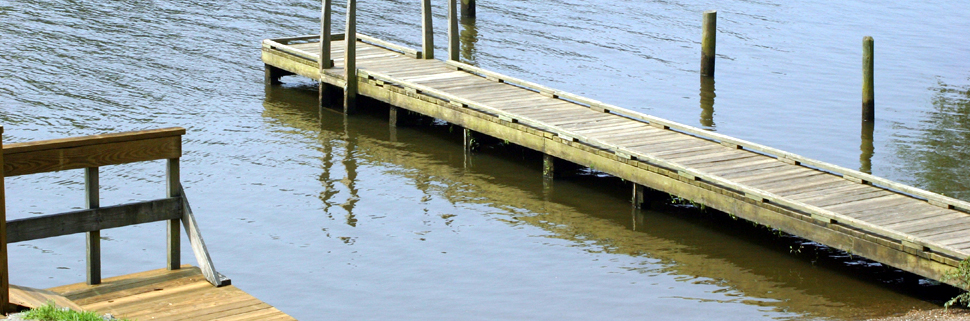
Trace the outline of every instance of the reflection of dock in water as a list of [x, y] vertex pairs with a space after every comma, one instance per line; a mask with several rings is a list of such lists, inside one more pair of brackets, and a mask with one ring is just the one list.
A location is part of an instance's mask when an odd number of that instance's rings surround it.
[[[337, 35], [321, 43], [319, 35], [263, 40], [262, 51], [268, 81], [273, 82], [286, 73], [301, 75], [333, 86], [346, 88], [346, 97], [366, 96], [401, 109], [432, 117], [463, 127], [467, 132], [486, 135], [547, 154], [547, 163], [556, 158], [582, 165], [761, 224], [936, 280], [970, 255], [970, 203], [919, 189], [857, 171], [585, 98], [455, 61], [460, 58], [457, 23], [452, 15], [449, 61], [422, 59], [422, 52], [362, 35]], [[330, 68], [319, 68], [323, 46], [334, 63]], [[702, 123], [714, 110], [702, 106]], [[357, 48], [349, 54], [343, 50], [351, 43]], [[356, 68], [345, 70], [347, 56]]]

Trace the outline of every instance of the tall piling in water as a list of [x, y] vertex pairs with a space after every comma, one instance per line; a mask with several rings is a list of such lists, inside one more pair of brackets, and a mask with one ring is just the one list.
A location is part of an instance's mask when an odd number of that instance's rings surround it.
[[356, 106], [356, 99], [358, 88], [358, 84], [356, 62], [356, 0], [348, 0], [345, 34], [345, 59], [344, 63], [345, 67], [346, 82], [344, 94], [344, 113], [354, 113]]
[[456, 61], [460, 61], [460, 55], [459, 28], [457, 10], [456, 0], [448, 0], [448, 34], [449, 42], [448, 46], [449, 56], [449, 60]]
[[422, 29], [423, 39], [422, 43], [423, 57], [425, 59], [434, 59], [434, 51], [432, 13], [431, 0], [422, 0]]
[[874, 122], [874, 66], [873, 51], [874, 40], [870, 35], [863, 38], [863, 69], [862, 98], [862, 121], [871, 123]]
[[476, 16], [476, 7], [475, 0], [461, 0], [461, 15], [462, 19], [474, 19]]
[[703, 29], [702, 48], [701, 67], [700, 72], [702, 76], [709, 77], [713, 77], [715, 73], [716, 34], [716, 10], [711, 10], [703, 12]]

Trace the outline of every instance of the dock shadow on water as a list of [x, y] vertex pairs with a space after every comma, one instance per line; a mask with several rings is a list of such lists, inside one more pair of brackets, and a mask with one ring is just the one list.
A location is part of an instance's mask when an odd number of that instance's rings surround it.
[[[529, 304], [535, 310], [569, 301], [584, 307], [567, 313], [582, 318], [711, 319], [860, 319], [892, 315], [915, 309], [932, 309], [955, 293], [948, 286], [935, 286], [892, 268], [737, 219], [728, 214], [692, 206], [688, 202], [654, 192], [649, 210], [635, 210], [629, 202], [630, 183], [584, 167], [555, 180], [555, 189], [542, 179], [542, 154], [485, 137], [479, 139], [477, 151], [464, 153], [460, 127], [414, 115], [407, 124], [392, 129], [387, 122], [388, 106], [368, 99], [360, 103], [364, 113], [350, 116], [317, 107], [316, 84], [300, 83], [291, 86], [267, 86], [264, 117], [280, 131], [315, 137], [320, 145], [308, 148], [319, 153], [322, 212], [362, 234], [398, 233], [380, 224], [357, 225], [358, 215], [396, 216], [400, 219], [419, 221], [444, 220], [449, 227], [456, 220], [479, 214], [506, 227], [483, 234], [471, 225], [452, 230], [465, 242], [490, 246], [502, 257], [488, 257], [474, 250], [461, 254], [464, 264], [496, 264], [530, 268], [506, 273], [532, 275], [539, 268], [544, 276], [551, 273], [555, 282], [529, 286], [517, 283], [516, 278], [492, 278], [453, 266], [429, 273], [460, 276], [460, 284], [445, 284], [455, 295], [476, 303], [468, 309], [521, 317], [550, 318], [565, 312], [522, 311], [519, 305], [505, 306], [488, 291], [462, 292], [461, 284], [488, 284], [502, 290], [497, 293], [513, 301], [539, 300]], [[414, 209], [402, 204], [385, 213], [356, 213], [355, 204], [396, 202], [409, 197], [407, 190], [419, 191], [422, 205]], [[358, 184], [372, 186], [371, 177], [357, 177], [360, 167], [382, 168], [380, 198], [361, 193]], [[354, 290], [379, 292], [384, 286], [361, 279]], [[436, 290], [412, 287], [407, 295], [419, 301]], [[413, 306], [412, 298], [379, 302], [383, 306]], [[388, 262], [380, 269], [404, 269], [408, 263]], [[713, 127], [713, 121], [703, 124], [708, 109], [702, 103], [702, 125]], [[453, 211], [433, 219], [428, 212]], [[518, 247], [523, 243], [538, 244], [525, 251]], [[435, 205], [430, 199], [443, 199], [446, 205]], [[485, 208], [485, 215], [471, 208]], [[415, 247], [434, 247], [429, 242]], [[386, 246], [380, 243], [356, 246]], [[442, 276], [441, 283], [454, 282]]]

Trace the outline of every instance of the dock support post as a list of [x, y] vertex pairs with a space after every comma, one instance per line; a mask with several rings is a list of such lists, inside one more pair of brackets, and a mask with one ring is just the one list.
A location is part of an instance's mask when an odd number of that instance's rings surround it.
[[[87, 284], [94, 285], [101, 283], [101, 260], [100, 231], [91, 231], [86, 234], [87, 252]], [[99, 208], [99, 167], [92, 167], [90, 168], [85, 168], [85, 183], [86, 209], [92, 209]]]
[[461, 17], [464, 19], [474, 19], [476, 16], [476, 7], [475, 0], [461, 0]]
[[456, 1], [460, 0], [448, 0], [448, 33], [449, 43], [448, 47], [449, 53], [449, 60], [456, 61], [460, 61], [460, 53], [459, 30]]
[[[167, 268], [170, 270], [179, 270], [181, 265], [180, 258], [180, 219], [175, 219], [167, 221]], [[181, 196], [179, 158], [172, 158], [167, 160], [166, 173], [167, 196], [168, 198]]]
[[863, 122], [874, 123], [874, 59], [873, 54], [874, 40], [870, 35], [863, 38], [863, 74], [862, 97], [862, 116]]
[[633, 189], [632, 202], [635, 208], [641, 209], [645, 201], [645, 195], [644, 197], [646, 187], [637, 183], [633, 183]]
[[281, 83], [280, 79], [285, 73], [283, 70], [268, 64], [264, 64], [264, 81], [269, 84], [276, 85]]
[[345, 114], [353, 113], [356, 108], [356, 99], [358, 88], [358, 84], [356, 62], [356, 0], [348, 0], [347, 9], [347, 13], [345, 33], [345, 59], [344, 63], [345, 67], [346, 83], [344, 94], [344, 110]]
[[463, 131], [464, 149], [466, 153], [471, 152], [475, 143], [475, 141], [473, 133], [470, 129], [465, 128]]
[[547, 154], [543, 154], [543, 179], [546, 181], [552, 181], [556, 177], [555, 172], [555, 157], [551, 156]]
[[716, 33], [716, 10], [711, 10], [703, 12], [703, 30], [702, 47], [701, 70], [701, 75], [707, 77], [713, 77], [715, 73]]
[[423, 42], [422, 49], [423, 59], [434, 59], [433, 24], [433, 18], [432, 13], [431, 0], [422, 0], [422, 22]]
[[[0, 313], [4, 314], [12, 311], [9, 301], [9, 268], [8, 270], [7, 235], [5, 209], [5, 195], [4, 180], [0, 179]], [[0, 166], [0, 177], [5, 177], [2, 166]], [[0, 164], [3, 164], [3, 154], [0, 150]], [[2, 137], [3, 128], [0, 124], [0, 137]], [[0, 144], [0, 149], [2, 149], [2, 144]]]

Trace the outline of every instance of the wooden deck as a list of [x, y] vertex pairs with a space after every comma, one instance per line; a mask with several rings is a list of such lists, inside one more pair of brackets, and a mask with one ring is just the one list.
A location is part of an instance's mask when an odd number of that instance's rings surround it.
[[46, 290], [63, 296], [84, 310], [111, 314], [117, 317], [141, 320], [296, 320], [286, 314], [231, 285], [216, 287], [209, 283], [198, 268], [185, 265], [182, 269], [172, 271], [162, 269], [105, 279], [101, 285], [89, 285], [82, 283], [51, 288]]
[[[415, 59], [396, 46], [370, 41], [357, 41], [357, 81], [360, 94], [402, 108], [436, 118], [616, 176], [650, 188], [676, 195], [739, 217], [936, 280], [970, 255], [970, 204], [849, 169], [603, 103], [453, 61]], [[344, 41], [333, 41], [331, 45], [335, 66], [320, 74], [318, 61], [321, 46], [313, 36], [263, 40], [262, 57], [268, 68], [267, 75], [279, 75], [279, 69], [344, 88], [347, 74], [343, 69]]]

